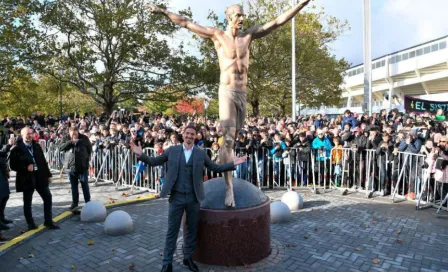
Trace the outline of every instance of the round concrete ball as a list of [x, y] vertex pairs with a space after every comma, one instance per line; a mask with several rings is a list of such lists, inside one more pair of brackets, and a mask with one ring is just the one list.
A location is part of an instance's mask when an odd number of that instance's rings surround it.
[[271, 223], [285, 223], [290, 221], [291, 217], [290, 209], [288, 207], [285, 203], [278, 201], [270, 203], [270, 209]]
[[285, 203], [288, 207], [289, 207], [290, 211], [296, 211], [302, 208], [303, 208], [303, 199], [299, 192], [289, 191], [282, 196], [281, 202]]
[[90, 201], [82, 208], [81, 213], [81, 221], [86, 222], [102, 222], [106, 218], [107, 214], [106, 208], [105, 208], [104, 204], [98, 201]]
[[127, 212], [119, 210], [120, 211], [115, 211], [108, 215], [105, 221], [104, 228], [105, 233], [109, 235], [114, 235], [114, 236], [127, 234], [133, 231], [134, 224], [132, 219], [131, 217]]

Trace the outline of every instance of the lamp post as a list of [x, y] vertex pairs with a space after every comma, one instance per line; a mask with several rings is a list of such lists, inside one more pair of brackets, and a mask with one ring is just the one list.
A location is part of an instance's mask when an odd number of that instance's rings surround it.
[[65, 71], [63, 68], [59, 68], [58, 70], [59, 78], [59, 91], [60, 97], [59, 101], [60, 107], [60, 119], [62, 122], [62, 117], [63, 113], [62, 108], [62, 76], [64, 75]]
[[[291, 70], [292, 76], [292, 118], [295, 123], [296, 119], [296, 70], [296, 52], [295, 48], [296, 44], [295, 35], [295, 17], [293, 17], [291, 22], [292, 28], [291, 32], [292, 36], [292, 72]], [[295, 6], [296, 2], [295, 0], [291, 0], [291, 6]]]

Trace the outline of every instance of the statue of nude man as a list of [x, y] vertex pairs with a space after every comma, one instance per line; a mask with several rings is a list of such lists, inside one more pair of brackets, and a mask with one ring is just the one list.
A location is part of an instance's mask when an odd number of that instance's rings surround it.
[[[224, 143], [220, 151], [220, 157], [221, 163], [224, 163], [233, 161], [234, 151], [234, 144], [238, 131], [243, 127], [246, 114], [246, 97], [247, 77], [249, 62], [249, 55], [251, 42], [255, 39], [262, 38], [277, 28], [285, 24], [312, 0], [304, 0], [287, 11], [274, 20], [263, 25], [255, 26], [251, 27], [245, 31], [242, 31], [243, 24], [245, 16], [242, 6], [238, 5], [232, 5], [226, 8], [225, 12], [228, 23], [227, 31], [223, 31], [213, 27], [206, 27], [196, 24], [186, 17], [172, 13], [166, 10], [153, 5], [148, 5], [147, 10], [153, 13], [160, 13], [169, 18], [172, 22], [193, 32], [203, 38], [212, 39], [219, 58], [220, 74], [219, 99], [219, 114], [221, 126], [223, 131]], [[231, 172], [226, 172], [224, 176], [226, 184], [226, 192], [225, 205], [229, 207], [234, 207], [235, 205]]]

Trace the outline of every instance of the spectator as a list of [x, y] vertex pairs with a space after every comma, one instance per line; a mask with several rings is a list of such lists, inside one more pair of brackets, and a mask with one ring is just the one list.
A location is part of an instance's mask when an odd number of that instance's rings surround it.
[[90, 202], [90, 194], [88, 182], [88, 175], [89, 163], [92, 152], [92, 147], [88, 137], [79, 133], [77, 126], [69, 128], [69, 135], [61, 145], [59, 149], [65, 153], [64, 168], [69, 170], [69, 178], [71, 186], [72, 198], [72, 203], [69, 210], [73, 210], [78, 207], [79, 199], [78, 181], [79, 183], [80, 181], [84, 197], [85, 203]]
[[274, 138], [273, 146], [270, 151], [270, 155], [273, 157], [274, 171], [274, 176], [275, 182], [279, 183], [280, 185], [280, 176], [279, 174], [281, 170], [283, 157], [282, 158], [283, 153], [286, 149], [286, 144], [281, 140], [279, 132], [275, 133]]
[[[406, 138], [402, 140], [398, 148], [399, 151], [411, 154], [417, 154], [420, 152], [422, 144], [421, 140], [417, 138], [417, 133], [415, 130], [411, 130]], [[415, 176], [411, 174], [411, 171], [404, 171], [404, 181], [408, 181], [408, 186], [404, 190], [408, 192], [405, 196], [412, 200], [416, 199], [415, 198]], [[404, 167], [411, 168], [411, 159], [406, 159], [410, 157], [405, 156], [406, 163], [404, 163]]]
[[329, 177], [329, 171], [330, 167], [329, 162], [330, 156], [330, 152], [332, 148], [332, 145], [329, 139], [325, 135], [323, 130], [319, 129], [317, 132], [317, 137], [313, 140], [312, 144], [313, 152], [315, 160], [314, 160], [317, 166], [314, 170], [320, 186], [324, 186], [324, 182], [327, 182]]
[[436, 121], [446, 121], [446, 116], [444, 114], [443, 109], [441, 109], [439, 108], [436, 113], [435, 118]]
[[352, 114], [350, 110], [347, 109], [344, 113], [344, 117], [342, 121], [342, 127], [344, 127], [346, 123], [351, 123], [351, 127], [356, 127], [357, 125], [356, 121]]

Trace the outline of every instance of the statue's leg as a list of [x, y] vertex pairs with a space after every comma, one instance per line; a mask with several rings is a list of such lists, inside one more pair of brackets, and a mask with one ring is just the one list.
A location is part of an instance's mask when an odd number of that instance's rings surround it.
[[[223, 145], [220, 150], [220, 163], [226, 163], [233, 162], [234, 158], [234, 146], [236, 134], [236, 127], [223, 127]], [[225, 205], [229, 207], [235, 207], [232, 178], [232, 171], [224, 172], [224, 177], [226, 184], [226, 192]]]

